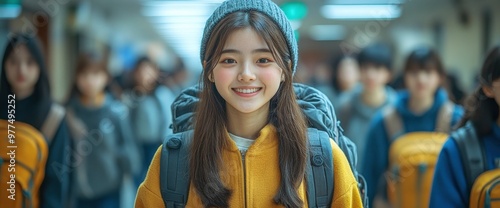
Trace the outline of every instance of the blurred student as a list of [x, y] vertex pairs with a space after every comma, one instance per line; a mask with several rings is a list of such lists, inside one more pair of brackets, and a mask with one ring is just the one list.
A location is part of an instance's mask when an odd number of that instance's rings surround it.
[[[75, 74], [75, 82], [67, 106], [70, 128], [72, 134], [75, 140], [76, 157], [81, 161], [74, 172], [77, 203], [78, 208], [103, 208], [120, 207], [120, 189], [125, 175], [137, 173], [139, 168], [139, 156], [133, 139], [126, 108], [123, 104], [115, 100], [105, 89], [110, 79], [105, 62], [101, 57], [89, 54], [80, 56]], [[87, 146], [87, 151], [79, 151], [79, 146]]]
[[360, 66], [360, 77], [362, 85], [361, 90], [354, 92], [351, 99], [340, 106], [338, 111], [340, 120], [347, 136], [356, 144], [358, 152], [358, 164], [363, 164], [367, 136], [366, 134], [369, 128], [370, 123], [375, 114], [380, 110], [395, 103], [396, 93], [392, 88], [387, 85], [391, 79], [392, 59], [392, 55], [390, 49], [386, 46], [382, 44], [373, 44], [363, 49], [358, 56], [357, 59]]
[[330, 99], [336, 110], [338, 112], [337, 107], [348, 101], [352, 96], [355, 92], [360, 90], [359, 81], [359, 68], [358, 64], [354, 56], [341, 55], [336, 58], [332, 63], [331, 70], [332, 68], [332, 83], [331, 90], [324, 90], [320, 87], [320, 91], [324, 92]]
[[[409, 139], [417, 142], [427, 138], [421, 138], [416, 140], [403, 137], [413, 132], [443, 132], [447, 133], [459, 120], [463, 113], [463, 109], [449, 101], [446, 90], [442, 86], [446, 77], [444, 69], [436, 52], [428, 48], [419, 48], [411, 52], [407, 59], [404, 70], [404, 78], [407, 90], [399, 93], [394, 107], [389, 107], [376, 115], [372, 121], [370, 128], [367, 135], [367, 141], [362, 169], [362, 173], [366, 177], [370, 202], [373, 206], [375, 196], [378, 195], [380, 200], [384, 201], [392, 195], [385, 196], [389, 191], [393, 194], [400, 194], [392, 190], [387, 190], [386, 177], [392, 171], [407, 171], [398, 169], [398, 167], [402, 167], [417, 171], [403, 160], [395, 158], [389, 158], [389, 153], [398, 152], [402, 152], [393, 144], [404, 139]], [[415, 145], [402, 145], [410, 148], [419, 147], [420, 143]], [[406, 178], [400, 181], [410, 181], [414, 179]], [[429, 193], [418, 192], [424, 197]], [[398, 166], [397, 162], [404, 162], [403, 166]], [[417, 177], [416, 172], [408, 175]], [[435, 147], [436, 151], [440, 151], [440, 147]], [[414, 181], [417, 185], [422, 183]], [[404, 196], [398, 195], [399, 199]]]
[[[317, 89], [327, 96], [327, 98], [334, 97], [334, 92], [332, 86], [332, 73], [333, 73], [330, 67], [330, 66], [325, 63], [316, 67], [313, 75], [309, 81], [310, 85]], [[296, 75], [295, 78], [299, 78]]]
[[[70, 155], [71, 140], [64, 115], [64, 108], [52, 100], [47, 70], [41, 48], [37, 39], [26, 35], [17, 35], [9, 38], [2, 61], [1, 70], [0, 101], [1, 119], [6, 120], [12, 119], [16, 121], [12, 125], [18, 129], [10, 129], [19, 132], [19, 137], [23, 130], [19, 122], [26, 123], [42, 133], [46, 143], [41, 143], [43, 147], [48, 147], [48, 155], [44, 155], [42, 151], [33, 150], [26, 147], [17, 147], [25, 149], [17, 151], [17, 170], [20, 175], [22, 168], [33, 168], [31, 174], [37, 172], [38, 165], [44, 166], [44, 172], [43, 182], [38, 192], [34, 193], [29, 191], [24, 194], [16, 193], [19, 202], [32, 199], [32, 205], [43, 207], [63, 207], [67, 205], [68, 194], [70, 180], [68, 159]], [[32, 161], [22, 161], [28, 158], [27, 154], [32, 154], [36, 158], [41, 156], [47, 160], [35, 165]], [[6, 198], [0, 200], [1, 206], [10, 206], [10, 202], [3, 200], [8, 200], [3, 188], [1, 196]], [[2, 183], [7, 182], [8, 173], [0, 175]], [[9, 104], [14, 106], [12, 113], [14, 117], [8, 116]], [[32, 179], [31, 186], [37, 186], [38, 179]], [[23, 138], [17, 137], [16, 142], [21, 143]], [[25, 180], [17, 176], [16, 180]], [[9, 95], [14, 95], [10, 101]], [[20, 168], [19, 164], [26, 164]], [[8, 166], [4, 165], [2, 169]]]
[[175, 96], [170, 89], [160, 83], [159, 70], [156, 64], [146, 56], [139, 59], [133, 72], [134, 78], [134, 86], [128, 97], [130, 108], [130, 118], [135, 139], [141, 148], [142, 154], [142, 166], [141, 173], [136, 180], [138, 183], [143, 181], [151, 161], [156, 151], [166, 137], [173, 132], [169, 125], [172, 123], [172, 115], [170, 107], [175, 98]]
[[164, 81], [165, 86], [167, 86], [173, 94], [174, 96], [178, 96], [187, 86], [188, 80], [189, 82], [189, 77], [190, 75], [184, 64], [180, 59], [178, 63], [173, 70], [173, 71], [169, 72]]
[[465, 115], [463, 119], [460, 123], [461, 128], [454, 132], [444, 145], [438, 160], [433, 182], [430, 203], [430, 208], [439, 207], [500, 207], [500, 116], [499, 112], [500, 100], [500, 47], [496, 46], [489, 54], [485, 60], [480, 75], [480, 86], [475, 92], [471, 98]]

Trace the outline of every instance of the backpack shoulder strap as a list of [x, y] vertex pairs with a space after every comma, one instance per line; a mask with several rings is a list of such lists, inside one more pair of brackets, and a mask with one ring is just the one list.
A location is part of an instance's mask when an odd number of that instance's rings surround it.
[[65, 115], [65, 109], [61, 105], [54, 103], [52, 103], [50, 110], [41, 129], [42, 134], [46, 137], [48, 144], [50, 144], [54, 136], [58, 129], [61, 122]]
[[455, 105], [453, 102], [449, 101], [447, 101], [447, 102], [443, 104], [438, 113], [437, 119], [436, 122], [436, 131], [438, 132], [442, 132], [449, 133], [452, 120], [452, 116]]
[[467, 184], [468, 189], [467, 190], [471, 189], [475, 180], [485, 169], [485, 158], [483, 150], [481, 143], [478, 138], [472, 123], [468, 122], [465, 126], [452, 133], [451, 136], [455, 141], [457, 143], [465, 173]]
[[393, 141], [398, 137], [404, 134], [403, 121], [401, 117], [397, 111], [395, 107], [391, 106], [384, 108], [383, 112], [383, 120], [387, 133], [389, 141]]
[[170, 135], [164, 140], [161, 152], [160, 167], [160, 187], [161, 193], [165, 206], [169, 208], [185, 207], [187, 201], [189, 188], [189, 166], [188, 153], [193, 134], [193, 130]]
[[330, 139], [327, 133], [313, 128], [308, 128], [309, 156], [310, 160], [307, 164], [307, 194], [309, 207], [329, 207], [332, 201], [334, 184], [333, 160], [332, 149], [330, 142]]
[[81, 139], [88, 133], [88, 129], [84, 122], [79, 118], [76, 116], [74, 111], [71, 107], [67, 107], [67, 115], [66, 113], [67, 121], [70, 133], [73, 139], [73, 140], [77, 141]]

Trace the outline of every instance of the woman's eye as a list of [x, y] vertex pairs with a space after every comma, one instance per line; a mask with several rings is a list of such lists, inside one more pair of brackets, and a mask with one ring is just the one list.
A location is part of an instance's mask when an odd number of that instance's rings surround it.
[[258, 63], [269, 63], [270, 61], [270, 60], [266, 58], [262, 58], [258, 60]]
[[233, 59], [226, 59], [222, 61], [222, 63], [231, 64], [235, 63], [237, 62]]

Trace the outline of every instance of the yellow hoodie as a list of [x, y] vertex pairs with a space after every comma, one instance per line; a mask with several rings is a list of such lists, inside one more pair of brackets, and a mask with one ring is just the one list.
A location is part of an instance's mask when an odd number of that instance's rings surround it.
[[[245, 169], [243, 169], [241, 154], [235, 143], [228, 137], [231, 141], [231, 146], [223, 151], [223, 165], [221, 173], [221, 178], [226, 186], [233, 192], [229, 200], [230, 207], [244, 207], [245, 203], [245, 191], [246, 193], [246, 207], [283, 207], [277, 205], [273, 202], [273, 198], [277, 192], [280, 181], [280, 174], [278, 162], [278, 146], [277, 133], [275, 127], [271, 125], [267, 125], [261, 131], [259, 136], [254, 143], [250, 146], [245, 155]], [[357, 186], [357, 183], [353, 175], [347, 160], [341, 149], [331, 140], [334, 162], [334, 193], [331, 207], [363, 207]], [[135, 203], [135, 208], [142, 208], [165, 207], [160, 190], [160, 168], [161, 146], [154, 156], [145, 180], [139, 187]], [[189, 191], [188, 201], [185, 207], [203, 207], [201, 201], [196, 192], [195, 188], [191, 185]], [[304, 207], [308, 207], [306, 198], [307, 198], [306, 192], [307, 188], [304, 180], [301, 185], [298, 191], [300, 196], [304, 202]], [[243, 170], [245, 170], [246, 178], [244, 178]]]

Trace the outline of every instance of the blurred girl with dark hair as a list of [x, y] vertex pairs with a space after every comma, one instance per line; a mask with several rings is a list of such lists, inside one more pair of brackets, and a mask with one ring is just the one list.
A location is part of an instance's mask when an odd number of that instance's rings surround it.
[[68, 148], [72, 145], [64, 114], [64, 109], [52, 100], [47, 70], [40, 45], [37, 39], [26, 35], [17, 35], [10, 38], [7, 44], [2, 61], [1, 69], [0, 92], [0, 99], [1, 119], [8, 119], [8, 95], [12, 94], [15, 95], [15, 120], [29, 124], [38, 130], [45, 136], [49, 148], [45, 171], [45, 176], [40, 191], [40, 207], [62, 207], [66, 206], [68, 197], [70, 179], [69, 174], [69, 165], [67, 162], [70, 157], [71, 152]]
[[[468, 140], [470, 141], [465, 143], [478, 143], [479, 153], [483, 158], [480, 165], [485, 169], [478, 171], [479, 174], [496, 168], [500, 168], [500, 118], [499, 114], [500, 92], [500, 47], [497, 46], [489, 53], [484, 62], [480, 75], [480, 86], [470, 98], [466, 107], [466, 113], [460, 124], [461, 129], [457, 130], [457, 134], [452, 134], [444, 145], [439, 157], [434, 177], [430, 203], [430, 207], [470, 207], [474, 207], [473, 204], [479, 204], [479, 201], [470, 201], [471, 197], [472, 182], [476, 180], [479, 175], [475, 175], [470, 172], [466, 171], [469, 166], [473, 165], [473, 161], [469, 162], [464, 160], [461, 153], [462, 147], [457, 140], [460, 132], [467, 132], [466, 136], [462, 136], [464, 141]], [[491, 207], [497, 207], [500, 202], [492, 199]]]
[[335, 107], [337, 107], [347, 102], [352, 96], [356, 92], [361, 90], [361, 87], [359, 85], [359, 65], [356, 59], [356, 57], [347, 55], [340, 55], [334, 59], [331, 65], [332, 73], [332, 82], [333, 96], [329, 97], [332, 103]]

